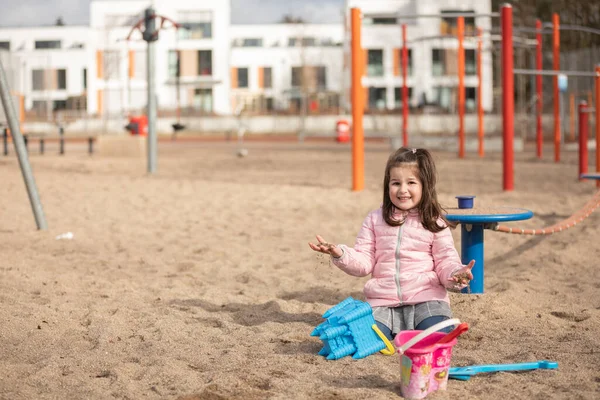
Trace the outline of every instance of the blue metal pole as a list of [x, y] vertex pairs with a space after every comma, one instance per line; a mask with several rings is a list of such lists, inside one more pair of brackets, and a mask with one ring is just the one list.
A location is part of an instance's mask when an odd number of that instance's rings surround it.
[[[473, 278], [470, 282], [469, 286], [471, 294], [482, 294], [484, 291], [484, 224], [469, 224], [461, 223], [461, 260], [464, 265], [468, 264], [471, 260], [475, 260], [475, 264], [472, 270]], [[465, 288], [462, 293], [469, 293]]]

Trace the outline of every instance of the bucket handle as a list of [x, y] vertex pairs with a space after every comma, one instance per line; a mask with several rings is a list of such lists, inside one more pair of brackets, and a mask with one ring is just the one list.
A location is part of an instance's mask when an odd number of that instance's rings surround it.
[[431, 334], [449, 326], [461, 324], [459, 319], [448, 319], [434, 325], [418, 334], [401, 346], [397, 347], [397, 351], [401, 356], [407, 350], [420, 341]]

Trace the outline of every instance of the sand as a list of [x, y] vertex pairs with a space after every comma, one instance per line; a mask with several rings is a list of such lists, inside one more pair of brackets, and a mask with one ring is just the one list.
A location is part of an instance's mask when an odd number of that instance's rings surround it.
[[[380, 205], [382, 174], [390, 149], [386, 143], [367, 143], [365, 154], [365, 190], [352, 193], [351, 145], [328, 142], [247, 142], [248, 156], [238, 158], [236, 142], [200, 141], [161, 141], [156, 174], [148, 175], [145, 158], [88, 156], [86, 144], [68, 145], [64, 156], [48, 143], [45, 156], [33, 151], [29, 157], [49, 229], [38, 231], [15, 154], [0, 157], [2, 173], [0, 204], [0, 399], [398, 399], [400, 372], [399, 357], [374, 354], [358, 361], [348, 357], [330, 362], [317, 354], [323, 342], [309, 335], [327, 309], [350, 296], [363, 301], [362, 288], [366, 279], [347, 276], [306, 245], [318, 233], [330, 242], [352, 244], [366, 213]], [[458, 340], [452, 359], [453, 366], [550, 360], [559, 363], [559, 369], [479, 375], [468, 381], [449, 380], [448, 391], [435, 393], [430, 399], [595, 399], [600, 395], [600, 282], [598, 272], [600, 210], [572, 229], [549, 236], [525, 236], [485, 231], [485, 294], [450, 294], [455, 317], [469, 324], [471, 329]], [[530, 229], [552, 225], [579, 210], [596, 192], [595, 182], [578, 182], [576, 153], [563, 153], [561, 163], [554, 163], [549, 144], [543, 161], [537, 160], [531, 147], [515, 156], [515, 191], [502, 191], [501, 153], [488, 154], [483, 160], [472, 154], [460, 161], [454, 152], [434, 152], [440, 172], [439, 198], [446, 207], [456, 207], [455, 195], [474, 194], [476, 207], [519, 206], [534, 211], [533, 219], [506, 224]], [[452, 232], [460, 250], [460, 228]], [[55, 239], [70, 231], [73, 239]]]

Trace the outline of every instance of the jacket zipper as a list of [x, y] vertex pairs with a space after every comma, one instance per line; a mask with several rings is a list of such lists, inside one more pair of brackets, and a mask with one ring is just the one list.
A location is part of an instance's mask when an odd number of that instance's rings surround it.
[[402, 239], [403, 229], [404, 225], [400, 225], [399, 229], [395, 254], [395, 280], [398, 298], [400, 303], [401, 306], [403, 302], [402, 299], [402, 292], [400, 284], [400, 247]]

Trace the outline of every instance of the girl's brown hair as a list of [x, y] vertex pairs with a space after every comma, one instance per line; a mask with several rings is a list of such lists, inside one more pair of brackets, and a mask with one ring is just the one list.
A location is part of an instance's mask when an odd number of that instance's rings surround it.
[[385, 171], [383, 189], [383, 216], [387, 224], [391, 226], [398, 226], [403, 224], [404, 220], [399, 220], [394, 218], [394, 213], [396, 209], [389, 196], [390, 172], [392, 168], [397, 167], [403, 164], [414, 164], [418, 169], [419, 178], [422, 184], [422, 195], [421, 200], [417, 207], [420, 215], [421, 222], [426, 229], [432, 232], [439, 232], [446, 227], [438, 225], [438, 220], [441, 218], [447, 226], [454, 228], [456, 223], [448, 221], [445, 217], [445, 211], [438, 201], [437, 197], [436, 186], [437, 172], [433, 158], [429, 151], [425, 149], [414, 149], [401, 147], [389, 157]]

